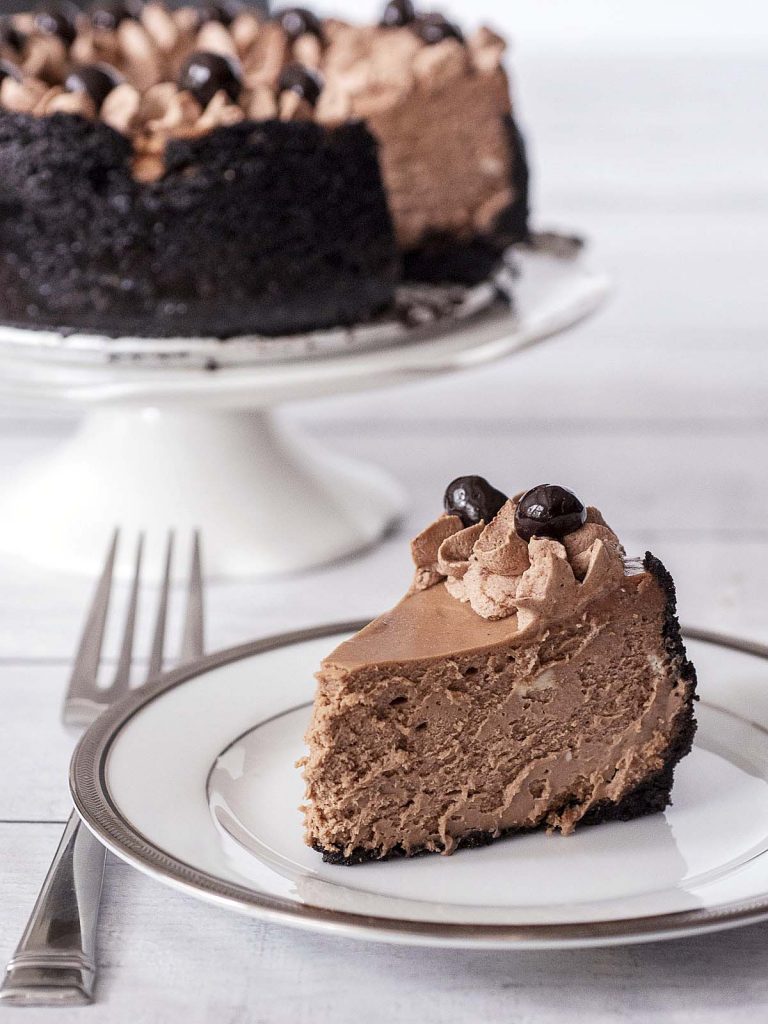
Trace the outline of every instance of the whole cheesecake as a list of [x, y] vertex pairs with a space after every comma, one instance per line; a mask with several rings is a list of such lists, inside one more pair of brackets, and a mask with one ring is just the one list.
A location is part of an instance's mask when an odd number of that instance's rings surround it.
[[511, 500], [478, 476], [455, 480], [446, 493], [446, 513], [414, 539], [415, 582], [401, 602], [332, 652], [322, 663], [303, 765], [306, 783], [305, 840], [331, 863], [345, 864], [483, 845], [501, 837], [538, 828], [569, 834], [578, 826], [629, 819], [663, 810], [669, 804], [675, 766], [692, 746], [696, 674], [686, 655], [677, 621], [674, 582], [660, 561], [648, 552], [642, 560], [630, 560], [596, 508], [586, 507], [565, 488], [545, 484]]
[[389, 309], [401, 281], [473, 284], [489, 276], [510, 244], [527, 238], [528, 178], [523, 142], [512, 116], [501, 38], [486, 28], [467, 37], [444, 16], [416, 11], [409, 0], [392, 0], [376, 25], [353, 25], [290, 7], [269, 16], [259, 9], [233, 7], [225, 0], [172, 10], [157, 2], [134, 6], [127, 0], [97, 0], [86, 14], [62, 2], [0, 21], [0, 323], [64, 331], [95, 331], [112, 336], [277, 335], [364, 322]]

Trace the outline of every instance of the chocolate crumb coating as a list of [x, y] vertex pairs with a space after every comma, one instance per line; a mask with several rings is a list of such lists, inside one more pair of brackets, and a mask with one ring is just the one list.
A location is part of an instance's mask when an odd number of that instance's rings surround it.
[[[442, 17], [415, 12], [408, 3], [382, 4], [383, 24], [354, 25], [295, 7], [265, 17], [263, 4], [243, 6], [223, 0], [193, 6], [97, 0], [76, 18], [66, 2], [52, 3], [40, 16], [18, 14], [0, 22], [0, 202], [5, 221], [0, 228], [0, 321], [15, 326], [142, 336], [280, 334], [364, 322], [392, 307], [396, 282], [475, 284], [490, 277], [510, 245], [527, 238], [528, 174], [523, 141], [512, 117], [502, 38], [485, 27], [466, 35]], [[211, 66], [209, 76], [188, 74], [191, 54], [202, 54]], [[108, 66], [116, 87], [92, 70]]]
[[314, 123], [242, 122], [192, 140], [173, 140], [168, 144], [166, 173], [159, 181], [139, 183], [130, 171], [130, 141], [104, 124], [61, 114], [46, 119], [0, 112], [0, 304], [4, 321], [18, 325], [96, 331], [112, 336], [235, 335], [252, 332], [274, 335], [365, 320], [390, 303], [400, 269], [372, 137], [360, 122], [329, 131]]

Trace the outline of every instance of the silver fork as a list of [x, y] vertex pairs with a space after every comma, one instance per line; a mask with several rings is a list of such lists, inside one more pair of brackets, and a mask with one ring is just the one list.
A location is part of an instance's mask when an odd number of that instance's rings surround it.
[[[73, 811], [17, 949], [7, 967], [0, 998], [7, 1005], [49, 1006], [80, 1005], [92, 1002], [96, 975], [96, 935], [106, 852]], [[118, 663], [112, 684], [105, 688], [96, 685], [110, 598], [119, 536], [116, 530], [88, 615], [63, 706], [62, 719], [66, 726], [85, 727], [129, 690], [144, 543], [141, 535], [136, 548], [135, 566]], [[203, 594], [199, 534], [194, 534], [180, 661], [190, 661], [203, 655]], [[172, 531], [169, 535], [146, 682], [162, 671], [174, 540]]]

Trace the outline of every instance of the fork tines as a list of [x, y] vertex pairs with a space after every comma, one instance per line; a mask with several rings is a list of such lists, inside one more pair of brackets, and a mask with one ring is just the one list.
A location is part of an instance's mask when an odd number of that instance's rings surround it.
[[[114, 571], [120, 537], [117, 528], [111, 540], [104, 565], [86, 621], [63, 706], [62, 719], [66, 725], [84, 726], [90, 724], [104, 709], [126, 693], [130, 685], [145, 539], [143, 534], [139, 535], [136, 545], [133, 574], [116, 670], [112, 681], [108, 687], [98, 686], [98, 672], [113, 586]], [[193, 537], [181, 655], [182, 660], [188, 661], [202, 656], [204, 644], [203, 600], [200, 541], [199, 532], [195, 531]], [[174, 547], [174, 531], [169, 531], [146, 681], [162, 672], [163, 665]]]

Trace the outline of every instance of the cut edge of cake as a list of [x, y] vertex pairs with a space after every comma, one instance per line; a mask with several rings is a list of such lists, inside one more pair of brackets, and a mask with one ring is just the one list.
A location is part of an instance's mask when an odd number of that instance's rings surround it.
[[[433, 839], [421, 848], [396, 843], [388, 847], [365, 845], [350, 848], [350, 844], [331, 844], [318, 838], [318, 830], [310, 822], [313, 782], [316, 777], [317, 762], [312, 766], [312, 746], [322, 734], [323, 728], [313, 737], [313, 725], [309, 731], [310, 758], [303, 760], [309, 803], [304, 809], [306, 813], [306, 841], [330, 864], [352, 865], [366, 862], [483, 846], [502, 838], [547, 827], [567, 832], [578, 826], [629, 820], [664, 810], [669, 805], [676, 765], [690, 751], [696, 727], [693, 709], [696, 698], [696, 672], [686, 653], [677, 617], [676, 593], [672, 577], [660, 560], [648, 551], [642, 560], [627, 560], [620, 545], [615, 550], [627, 579], [647, 576], [661, 595], [656, 602], [653, 623], [661, 628], [656, 650], [648, 652], [649, 661], [660, 655], [665, 658], [664, 671], [659, 668], [659, 678], [664, 674], [670, 688], [669, 695], [675, 694], [678, 702], [674, 715], [666, 722], [662, 737], [666, 745], [652, 757], [653, 769], [619, 794], [617, 798], [596, 800], [579, 813], [577, 800], [573, 820], [568, 817], [569, 805], [567, 799], [562, 807], [552, 806], [531, 825], [489, 829], [469, 829], [451, 838], [447, 848]], [[445, 582], [428, 575], [437, 571], [419, 565], [419, 537], [414, 544], [414, 556], [417, 566], [415, 586], [397, 608], [376, 620], [361, 633], [370, 639], [363, 641], [361, 659], [365, 658], [372, 639], [376, 643], [376, 629], [392, 630], [391, 620], [413, 595], [432, 587], [446, 589]], [[463, 604], [440, 597], [443, 609], [456, 607], [450, 614], [463, 615], [466, 622], [471, 616], [475, 642], [485, 629], [492, 639], [488, 651], [504, 641], [504, 620], [497, 616], [486, 620], [470, 611], [465, 597]], [[431, 529], [433, 540], [447, 557], [456, 546], [456, 538], [468, 533], [475, 546], [478, 537], [487, 527], [471, 523], [468, 528], [463, 521], [454, 536], [449, 532], [454, 527], [443, 518], [419, 536], [423, 539]], [[586, 538], [594, 538], [588, 549], [590, 567], [601, 559], [594, 553], [612, 533], [595, 509], [589, 509], [591, 529]], [[341, 678], [352, 675], [364, 665], [337, 653], [362, 635], [358, 635], [331, 654], [323, 663]], [[580, 562], [573, 548], [570, 559], [578, 572], [584, 569], [585, 561]], [[382, 659], [382, 665], [398, 666], [399, 655], [395, 644], [396, 657]], [[523, 632], [536, 634], [536, 623], [530, 623]], [[507, 502], [499, 521], [503, 521], [513, 503]], [[453, 536], [453, 547], [446, 553], [445, 543]], [[586, 568], [581, 582], [586, 583], [590, 571]], [[518, 596], [521, 607], [526, 607], [526, 600]], [[490, 524], [496, 520], [492, 513], [487, 517]], [[634, 748], [628, 745], [627, 750], [631, 758]], [[317, 709], [312, 723], [319, 721]], [[467, 652], [458, 650], [457, 657]], [[515, 536], [514, 543], [519, 544], [519, 538]], [[444, 651], [440, 656], [450, 658]], [[419, 660], [414, 654], [414, 664]]]

